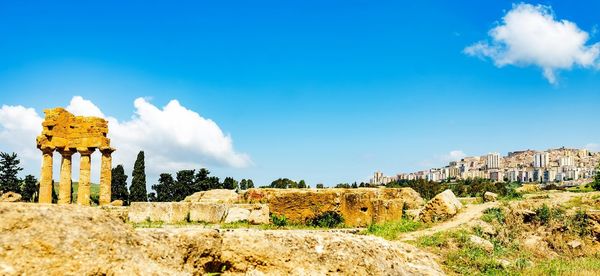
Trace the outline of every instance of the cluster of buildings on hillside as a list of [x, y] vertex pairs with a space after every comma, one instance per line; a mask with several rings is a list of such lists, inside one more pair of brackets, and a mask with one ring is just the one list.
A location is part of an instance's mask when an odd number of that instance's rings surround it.
[[452, 161], [445, 167], [409, 173], [400, 173], [394, 176], [386, 176], [379, 172], [375, 172], [374, 177], [370, 180], [370, 184], [377, 185], [383, 185], [396, 180], [412, 180], [423, 179], [435, 182], [452, 179], [469, 179], [480, 178], [503, 182], [535, 182], [548, 183], [557, 182], [580, 183], [589, 181], [593, 178], [600, 159], [600, 153], [596, 153], [583, 149], [569, 149], [565, 147], [543, 151], [530, 150], [511, 152], [506, 156], [502, 156], [498, 153], [490, 153], [484, 156], [466, 157], [458, 161]]

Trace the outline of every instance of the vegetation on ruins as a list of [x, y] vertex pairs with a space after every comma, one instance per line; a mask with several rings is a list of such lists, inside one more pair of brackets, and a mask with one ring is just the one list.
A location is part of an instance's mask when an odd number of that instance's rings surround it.
[[127, 205], [129, 201], [129, 193], [127, 187], [127, 176], [124, 171], [123, 165], [118, 165], [114, 168], [112, 168], [111, 173], [112, 177], [111, 182], [111, 201], [118, 200], [122, 200], [125, 205]]
[[325, 228], [334, 228], [343, 226], [344, 222], [344, 219], [342, 215], [336, 212], [332, 211], [328, 211], [315, 215], [314, 217], [307, 220], [306, 224], [311, 226]]
[[361, 233], [368, 234], [378, 236], [388, 240], [394, 240], [398, 238], [400, 234], [417, 230], [423, 228], [424, 225], [421, 222], [410, 219], [403, 218], [403, 219], [396, 221], [391, 221], [369, 225], [367, 229]]
[[146, 189], [145, 159], [144, 155], [144, 151], [140, 151], [137, 156], [132, 174], [132, 182], [130, 188], [130, 194], [129, 198], [130, 202], [144, 202], [148, 201], [148, 197]]

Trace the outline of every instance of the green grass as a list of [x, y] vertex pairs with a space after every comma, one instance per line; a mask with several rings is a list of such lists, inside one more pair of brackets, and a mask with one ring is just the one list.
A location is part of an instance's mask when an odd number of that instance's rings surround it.
[[593, 192], [594, 190], [590, 185], [584, 184], [586, 185], [581, 185], [574, 187], [573, 187], [566, 189], [567, 191], [574, 192], [584, 193], [587, 192]]
[[400, 234], [417, 230], [423, 228], [423, 224], [419, 222], [407, 219], [403, 219], [398, 221], [393, 221], [377, 224], [372, 224], [362, 233], [378, 236], [388, 240], [393, 240], [397, 239]]
[[490, 223], [495, 220], [499, 222], [500, 223], [504, 223], [505, 219], [504, 213], [503, 212], [501, 208], [497, 207], [492, 207], [494, 208], [489, 208], [484, 211], [481, 220], [486, 221], [484, 222]]
[[239, 222], [225, 223], [221, 223], [220, 226], [221, 229], [248, 229], [271, 230], [312, 230], [335, 229], [342, 229], [346, 227], [325, 228], [302, 224], [288, 224], [284, 226], [278, 226], [271, 224], [267, 224], [253, 225], [246, 221], [237, 221]]
[[522, 275], [600, 275], [600, 256], [568, 259], [557, 259], [545, 261], [535, 265], [522, 271]]

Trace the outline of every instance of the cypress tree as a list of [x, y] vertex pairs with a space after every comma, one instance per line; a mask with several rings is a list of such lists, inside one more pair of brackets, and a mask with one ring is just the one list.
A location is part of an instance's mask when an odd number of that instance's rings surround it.
[[23, 181], [23, 185], [21, 189], [21, 194], [24, 201], [29, 202], [36, 202], [37, 200], [37, 195], [39, 188], [38, 184], [38, 180], [32, 175], [27, 175]]
[[5, 192], [10, 192], [21, 193], [20, 182], [17, 175], [23, 169], [17, 165], [20, 165], [20, 161], [15, 153], [10, 154], [3, 152], [0, 155], [0, 191]]
[[129, 193], [127, 189], [127, 175], [125, 175], [123, 165], [119, 165], [111, 170], [112, 177], [111, 182], [111, 201], [118, 200], [122, 200], [127, 206], [129, 197]]
[[252, 180], [251, 179], [247, 179], [246, 184], [247, 182], [247, 188], [249, 189], [254, 188], [254, 184]]
[[147, 197], [146, 181], [145, 168], [144, 155], [144, 151], [140, 151], [137, 156], [132, 174], [132, 182], [130, 188], [130, 193], [129, 198], [130, 202], [147, 202]]

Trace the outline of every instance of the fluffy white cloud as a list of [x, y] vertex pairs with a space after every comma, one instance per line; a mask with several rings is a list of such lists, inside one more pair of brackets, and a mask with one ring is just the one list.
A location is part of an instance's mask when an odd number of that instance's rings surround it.
[[541, 68], [546, 79], [552, 84], [556, 83], [556, 71], [560, 69], [570, 69], [575, 65], [585, 68], [600, 68], [600, 43], [586, 45], [589, 38], [588, 33], [578, 28], [575, 23], [565, 20], [556, 19], [551, 7], [539, 5], [535, 6], [528, 4], [517, 4], [502, 19], [502, 23], [488, 32], [492, 42], [480, 41], [464, 49], [466, 54], [483, 58], [487, 57], [493, 60], [497, 67], [508, 65], [525, 66], [533, 65]]
[[80, 96], [74, 96], [71, 100], [69, 105], [65, 109], [73, 114], [81, 116], [92, 116], [96, 117], [105, 118], [105, 116], [98, 107], [89, 100], [87, 100]]
[[[104, 117], [109, 121], [109, 136], [111, 143], [117, 150], [113, 155], [113, 165], [123, 164], [130, 173], [137, 154], [141, 149], [145, 151], [147, 173], [150, 181], [157, 178], [159, 173], [185, 169], [196, 169], [202, 166], [223, 166], [239, 168], [252, 165], [249, 156], [235, 151], [231, 137], [225, 134], [215, 122], [183, 106], [175, 99], [162, 108], [155, 106], [143, 98], [139, 98], [134, 101], [135, 113], [130, 120], [120, 121], [112, 117], [106, 117], [97, 106], [88, 100], [75, 95], [66, 109], [76, 115]], [[38, 176], [41, 153], [35, 148], [35, 138], [41, 131], [41, 123], [43, 119], [34, 109], [21, 106], [3, 106], [0, 110], [0, 150], [17, 152], [25, 163], [27, 172]], [[93, 182], [98, 176], [100, 153], [92, 154], [92, 167]], [[73, 161], [73, 178], [78, 179], [78, 160]], [[55, 173], [58, 173], [59, 162], [60, 158], [55, 158]]]
[[23, 167], [32, 167], [39, 171], [40, 165], [40, 154], [36, 147], [36, 137], [41, 131], [41, 127], [42, 119], [33, 108], [28, 108], [21, 106], [11, 106], [3, 105], [0, 109], [0, 151], [15, 152], [21, 157]]

